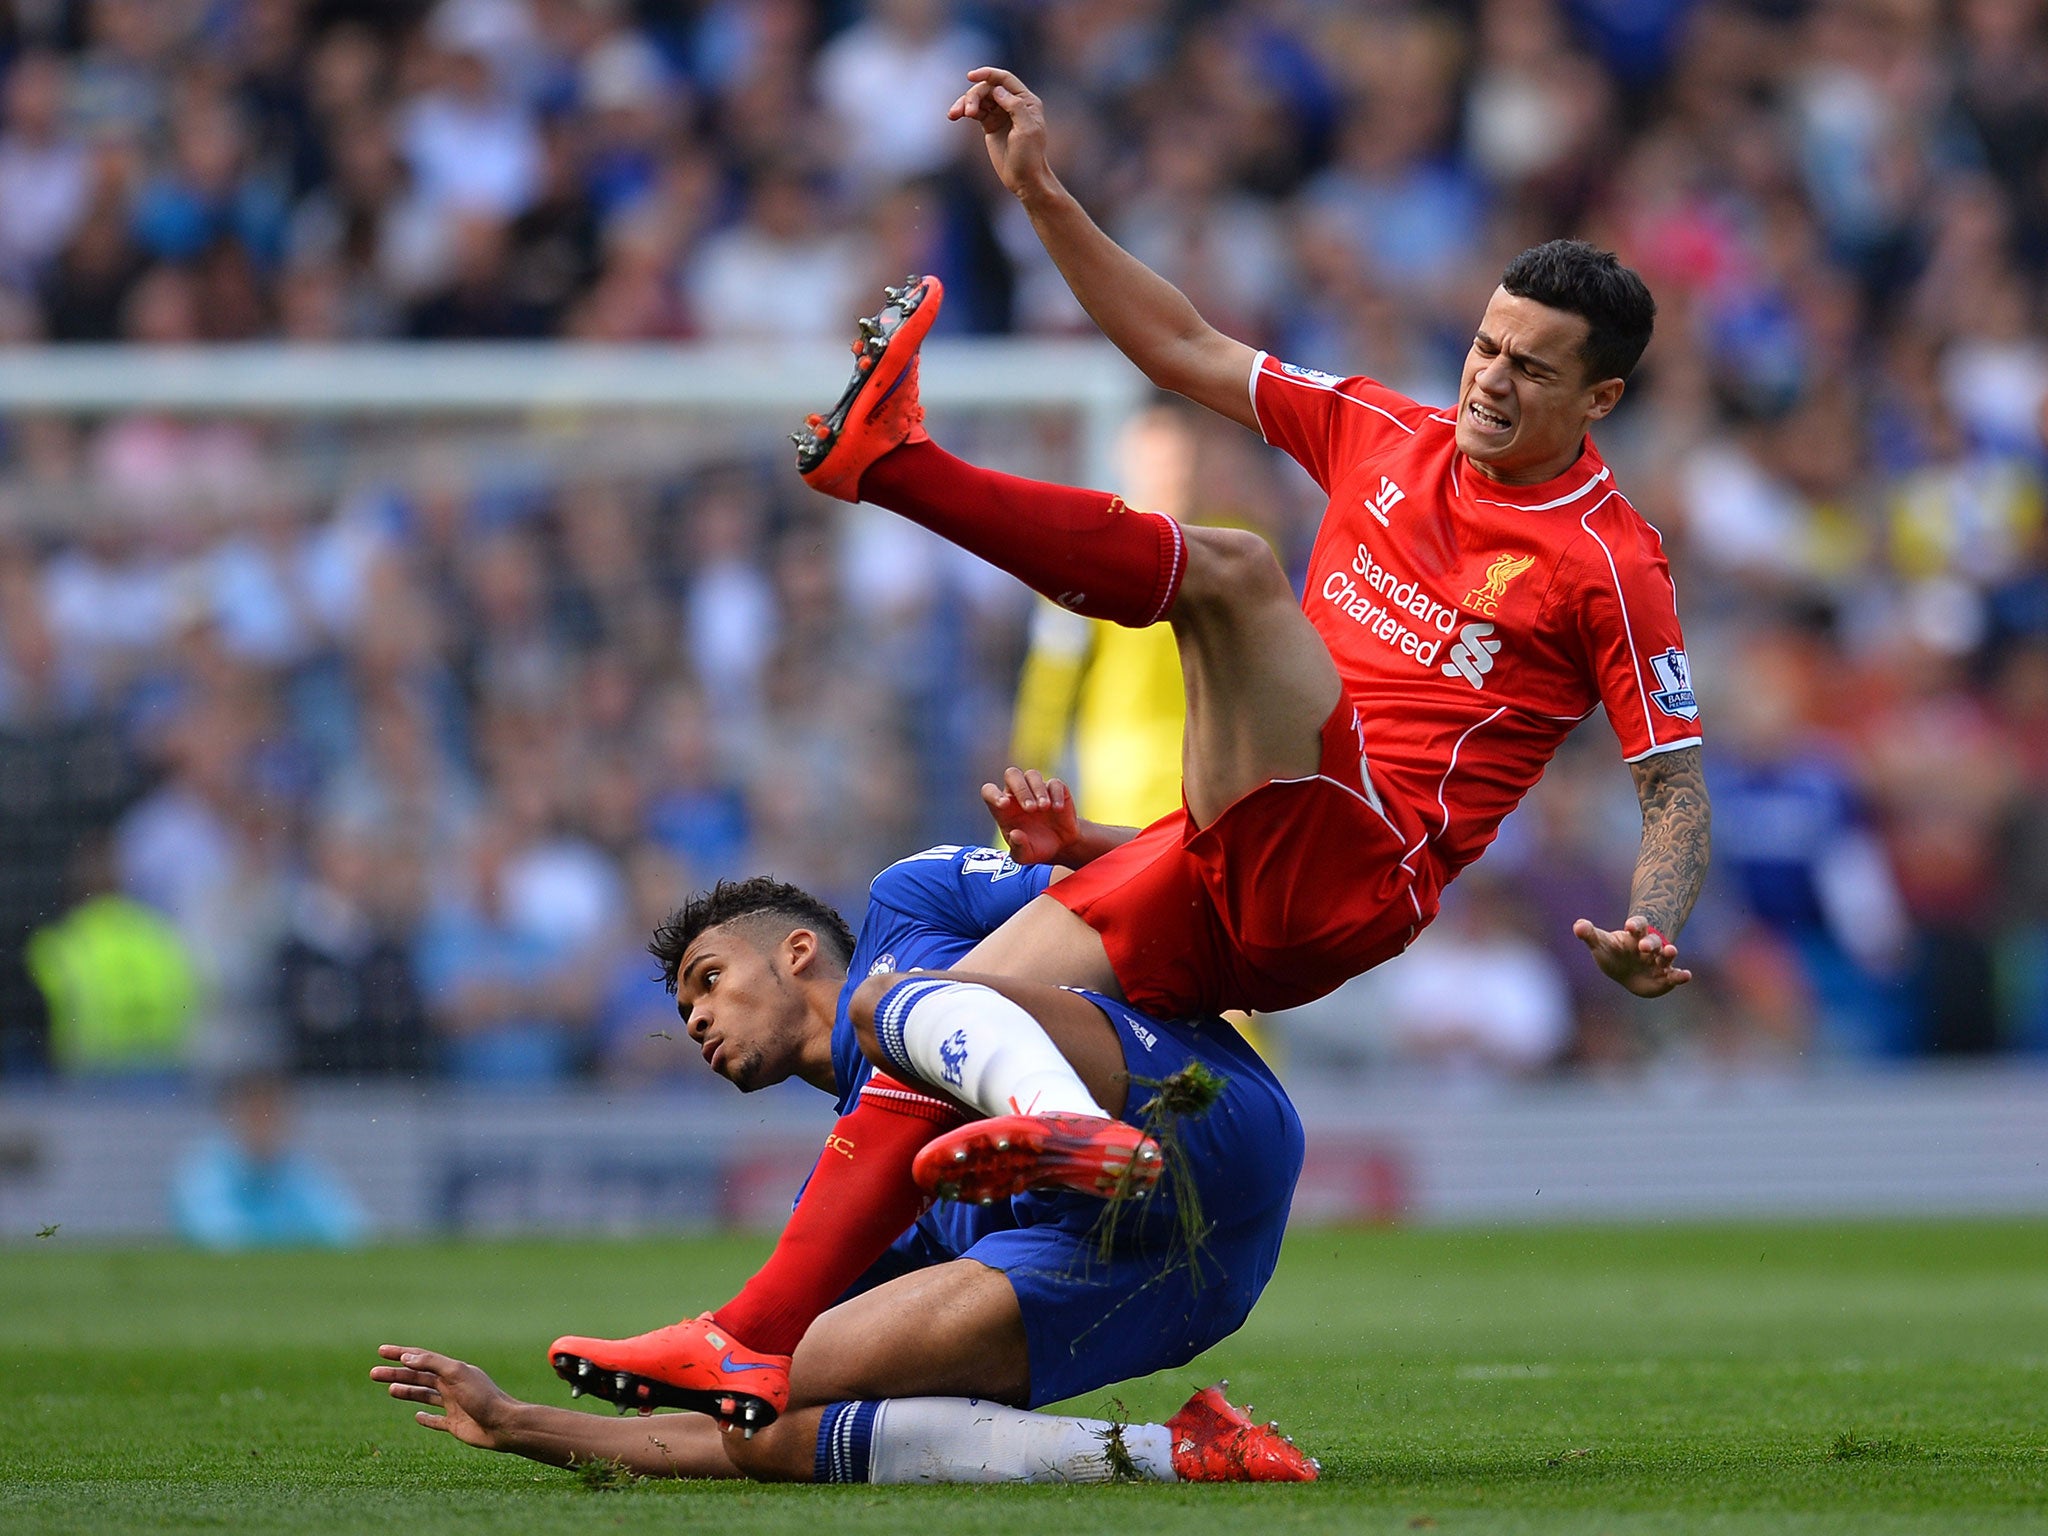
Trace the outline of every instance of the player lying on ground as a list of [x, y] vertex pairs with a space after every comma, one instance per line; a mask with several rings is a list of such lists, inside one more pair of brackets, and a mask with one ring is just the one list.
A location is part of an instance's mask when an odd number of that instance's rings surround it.
[[[840, 1094], [841, 1114], [771, 1256], [735, 1297], [702, 1316], [623, 1341], [565, 1337], [553, 1350], [567, 1380], [623, 1405], [694, 1408], [745, 1426], [767, 1423], [786, 1402], [788, 1359], [812, 1322], [853, 1287], [932, 1203], [927, 1187], [953, 1198], [994, 1201], [1036, 1186], [1100, 1195], [1141, 1193], [1161, 1171], [1159, 1148], [1139, 1127], [1122, 1121], [1032, 1119], [1012, 1145], [962, 1171], [943, 1135], [965, 1118], [957, 1105], [873, 1071], [862, 1056], [845, 1007], [857, 984], [848, 979], [833, 1015], [853, 1091]], [[986, 784], [983, 792], [1007, 838], [1035, 868], [1027, 877], [993, 889], [1003, 901], [944, 903], [918, 921], [914, 935], [871, 944], [856, 976], [905, 964], [948, 965], [1053, 879], [1131, 834], [1077, 819], [1064, 784], [1012, 768], [1002, 790]], [[1068, 1059], [1086, 1059], [1085, 1074], [1121, 1100], [1121, 1056], [1095, 1025], [1096, 1013], [1053, 996], [1045, 1001], [1089, 1026], [1054, 1043], [1026, 1010], [1005, 1061], [1021, 1091], [1096, 1095]], [[655, 943], [691, 1034], [713, 1068], [747, 1092], [788, 1075], [776, 1055], [735, 1047], [712, 1028], [717, 1007], [693, 1000], [694, 971], [683, 959], [682, 929], [671, 926]], [[872, 899], [863, 941], [901, 930], [908, 920], [879, 893], [901, 890], [911, 908], [930, 906], [907, 871], [938, 860], [919, 856], [883, 874]], [[1014, 870], [1004, 855], [977, 849], [973, 857], [1006, 879]], [[1040, 799], [1053, 808], [1039, 813], [1019, 808]], [[938, 1212], [926, 1224], [959, 1220]], [[1067, 864], [1053, 870], [1056, 850]]]
[[[1655, 305], [1638, 275], [1586, 244], [1556, 240], [1515, 257], [1486, 306], [1465, 361], [1455, 410], [1427, 408], [1376, 383], [1282, 364], [1211, 328], [1178, 291], [1106, 238], [1049, 170], [1041, 103], [1006, 71], [978, 69], [951, 115], [979, 121], [991, 160], [1088, 313], [1150, 379], [1255, 430], [1298, 460], [1330, 497], [1300, 601], [1264, 540], [1243, 530], [1182, 526], [1105, 494], [1021, 480], [963, 464], [928, 439], [917, 394], [917, 351], [942, 298], [936, 281], [912, 279], [856, 343], [857, 369], [838, 405], [797, 434], [799, 469], [814, 489], [895, 509], [1003, 568], [1074, 611], [1128, 625], [1172, 624], [1187, 686], [1183, 806], [1030, 905], [963, 960], [962, 970], [1088, 985], [1164, 1015], [1299, 1005], [1401, 951], [1434, 914], [1441, 888], [1484, 849], [1572, 727], [1603, 705], [1636, 781], [1644, 825], [1627, 918], [1611, 931], [1582, 918], [1574, 928], [1604, 972], [1638, 995], [1658, 996], [1689, 980], [1672, 942], [1693, 906], [1709, 855], [1709, 813], [1700, 765], [1698, 713], [1661, 539], [1618, 492], [1587, 431], [1614, 408], [1651, 334]], [[855, 1015], [874, 1060], [926, 1084], [965, 1072], [980, 1088], [960, 1096], [991, 1117], [1013, 1108], [1012, 1083], [976, 1061], [1019, 1022], [996, 1006], [873, 980]], [[1073, 1085], [1041, 1106], [1086, 1112]]]
[[[1046, 1191], [933, 1209], [895, 1241], [860, 1295], [818, 1318], [789, 1359], [755, 1353], [705, 1319], [628, 1341], [559, 1339], [549, 1355], [571, 1384], [625, 1405], [702, 1407], [738, 1424], [774, 1423], [751, 1443], [726, 1440], [739, 1470], [759, 1476], [885, 1478], [931, 1463], [959, 1476], [1023, 1477], [1045, 1461], [1079, 1477], [1078, 1445], [1099, 1458], [1103, 1447], [1066, 1421], [990, 1410], [990, 1403], [1052, 1403], [1185, 1362], [1238, 1328], [1272, 1273], [1301, 1156], [1300, 1122], [1271, 1072], [1225, 1023], [1155, 1021], [1109, 999], [1034, 983], [992, 982], [1035, 1023], [1019, 1049], [1043, 1052], [1124, 1110], [1121, 1138], [1090, 1132], [1066, 1146], [1075, 1182], [1093, 1183], [1107, 1164], [1126, 1167], [1160, 1085], [1196, 1064], [1222, 1083], [1208, 1108], [1158, 1131], [1173, 1155], [1150, 1195], [1125, 1202], [1107, 1230], [1100, 1198]], [[861, 1094], [902, 1092], [871, 1076], [845, 1014], [856, 979], [878, 966], [947, 964], [1047, 886], [1051, 870], [1021, 867], [998, 850], [942, 848], [900, 862], [877, 878], [858, 944], [831, 910], [791, 887], [764, 880], [722, 886], [684, 906], [653, 944], [706, 1062], [745, 1090], [797, 1077], [838, 1095], [843, 1111]], [[1181, 1423], [1179, 1476], [1285, 1476], [1307, 1466], [1276, 1437], [1221, 1416], [1220, 1400], [1204, 1398]], [[809, 1451], [868, 1437], [876, 1399], [940, 1395], [985, 1399], [977, 1406], [893, 1408], [882, 1417], [902, 1455], [875, 1468], [828, 1466]], [[626, 1440], [586, 1414], [535, 1411], [518, 1417], [533, 1432], [501, 1447], [560, 1461], [569, 1432], [603, 1437], [577, 1453], [617, 1456]], [[653, 1471], [682, 1444], [717, 1445], [711, 1421], [635, 1446]], [[812, 1206], [825, 1170], [865, 1162], [870, 1148], [835, 1136], [797, 1210]], [[428, 1391], [400, 1368], [379, 1367], [378, 1380]], [[658, 1376], [640, 1369], [645, 1354], [688, 1365]], [[983, 1425], [952, 1441], [934, 1425]], [[709, 1458], [693, 1455], [682, 1471], [701, 1473]]]
[[504, 1391], [480, 1368], [458, 1359], [411, 1346], [383, 1345], [378, 1353], [393, 1364], [373, 1368], [370, 1375], [399, 1400], [424, 1405], [414, 1416], [422, 1426], [452, 1434], [464, 1443], [566, 1468], [610, 1461], [645, 1477], [738, 1478], [772, 1481], [932, 1483], [1155, 1481], [1314, 1481], [1320, 1468], [1270, 1424], [1258, 1425], [1227, 1402], [1220, 1386], [1201, 1390], [1164, 1424], [1129, 1424], [1028, 1412], [987, 1401], [932, 1397], [837, 1403], [830, 1408], [794, 1413], [750, 1437], [698, 1414], [616, 1418], [523, 1401]]

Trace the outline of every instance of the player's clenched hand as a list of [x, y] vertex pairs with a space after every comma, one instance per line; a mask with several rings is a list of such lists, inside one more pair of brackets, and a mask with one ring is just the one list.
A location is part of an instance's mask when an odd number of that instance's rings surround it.
[[1575, 922], [1572, 932], [1588, 947], [1600, 969], [1637, 996], [1658, 997], [1691, 980], [1692, 972], [1677, 966], [1678, 949], [1651, 928], [1646, 916], [1631, 915], [1620, 930], [1604, 930], [1583, 917]]
[[379, 1356], [399, 1364], [372, 1368], [371, 1380], [386, 1384], [393, 1399], [443, 1408], [442, 1414], [417, 1411], [414, 1417], [421, 1425], [453, 1434], [467, 1444], [486, 1449], [503, 1449], [502, 1434], [519, 1402], [497, 1386], [482, 1370], [465, 1362], [414, 1347], [386, 1344], [379, 1347]]
[[1071, 791], [1059, 778], [1046, 778], [1037, 769], [1026, 770], [1012, 766], [1006, 770], [1002, 786], [987, 782], [980, 789], [1013, 858], [1024, 865], [1063, 862], [1080, 835], [1079, 819]]
[[1042, 102], [1013, 74], [1000, 68], [984, 67], [969, 71], [970, 88], [949, 108], [949, 121], [978, 120], [985, 134], [985, 145], [997, 175], [1007, 190], [1019, 195], [1044, 188], [1052, 179], [1046, 156], [1046, 131]]

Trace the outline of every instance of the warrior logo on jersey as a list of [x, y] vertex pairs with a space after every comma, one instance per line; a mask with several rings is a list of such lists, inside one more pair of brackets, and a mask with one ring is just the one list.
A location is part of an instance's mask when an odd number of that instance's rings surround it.
[[1286, 375], [1325, 387], [1334, 387], [1341, 382], [1338, 377], [1322, 371], [1282, 362], [1278, 364], [1280, 371]]
[[1699, 710], [1690, 675], [1689, 660], [1684, 651], [1674, 647], [1648, 659], [1661, 687], [1650, 696], [1660, 709], [1667, 714], [1690, 721], [1697, 721]]
[[1406, 499], [1403, 490], [1389, 478], [1383, 475], [1378, 493], [1365, 498], [1363, 503], [1365, 510], [1372, 514], [1382, 526], [1390, 526], [1388, 514], [1393, 506]]
[[1484, 583], [1467, 593], [1463, 600], [1463, 607], [1490, 619], [1496, 615], [1498, 605], [1508, 584], [1534, 566], [1534, 556], [1502, 554], [1488, 566]]

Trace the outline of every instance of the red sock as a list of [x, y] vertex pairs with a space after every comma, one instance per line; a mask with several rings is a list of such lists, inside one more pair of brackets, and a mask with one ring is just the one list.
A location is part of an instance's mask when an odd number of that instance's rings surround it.
[[924, 1143], [965, 1119], [954, 1106], [875, 1073], [852, 1110], [837, 1123], [772, 1255], [736, 1297], [712, 1313], [713, 1320], [753, 1351], [790, 1354], [814, 1318], [832, 1305], [924, 1211], [930, 1200], [911, 1178], [911, 1162]]
[[1173, 605], [1186, 565], [1185, 538], [1177, 522], [1162, 513], [1128, 511], [1121, 499], [1104, 493], [1027, 480], [970, 465], [928, 441], [905, 442], [870, 465], [859, 480], [860, 498], [904, 515], [1022, 580], [1033, 589], [1077, 613], [1135, 628], [1159, 622]]

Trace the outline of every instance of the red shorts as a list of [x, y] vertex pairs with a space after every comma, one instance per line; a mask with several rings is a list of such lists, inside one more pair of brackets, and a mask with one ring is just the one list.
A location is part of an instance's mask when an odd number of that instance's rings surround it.
[[1381, 800], [1366, 778], [1357, 710], [1344, 699], [1323, 726], [1321, 771], [1310, 778], [1269, 781], [1232, 802], [1209, 826], [1196, 829], [1182, 807], [1047, 891], [1099, 932], [1124, 995], [1135, 1008], [1170, 1018], [1236, 1008], [1270, 1011], [1301, 1005], [1401, 952], [1436, 912], [1440, 884], [1418, 817], [1404, 807]]

